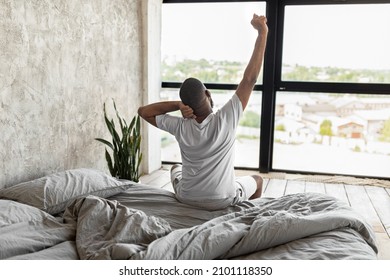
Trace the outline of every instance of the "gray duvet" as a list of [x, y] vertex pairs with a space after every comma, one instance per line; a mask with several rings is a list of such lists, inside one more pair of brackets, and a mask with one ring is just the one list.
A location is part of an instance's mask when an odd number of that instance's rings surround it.
[[376, 259], [377, 250], [372, 229], [358, 214], [345, 204], [327, 195], [311, 193], [290, 195], [279, 198], [262, 198], [220, 211], [207, 211], [178, 203], [171, 192], [160, 189], [156, 189], [143, 185], [136, 185], [128, 191], [107, 199], [91, 196], [75, 199], [67, 208], [62, 217], [53, 217], [47, 214], [30, 221], [0, 224], [0, 258], [29, 259], [201, 259]]

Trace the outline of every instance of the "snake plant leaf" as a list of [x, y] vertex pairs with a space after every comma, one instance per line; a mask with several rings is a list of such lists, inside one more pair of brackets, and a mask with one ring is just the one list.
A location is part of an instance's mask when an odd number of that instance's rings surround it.
[[124, 124], [124, 126], [128, 128], [128, 125], [125, 119], [123, 118], [122, 120]]
[[105, 149], [105, 153], [106, 159], [110, 173], [113, 176], [117, 175], [116, 174], [116, 173], [112, 164], [111, 156], [110, 155], [107, 150], [108, 149]]
[[138, 115], [136, 121], [136, 126], [135, 135], [138, 136], [140, 135], [140, 118]]
[[136, 117], [133, 117], [133, 118], [129, 126], [129, 130], [131, 130], [132, 131], [136, 121]]
[[96, 138], [94, 139], [105, 144], [112, 149], [114, 149], [113, 145], [108, 141], [104, 139], [100, 138]]
[[103, 106], [104, 116], [105, 122], [107, 127], [111, 134], [112, 134], [112, 130], [115, 129], [113, 122], [110, 122], [107, 116], [105, 104], [105, 102]]
[[118, 111], [114, 100], [113, 99], [113, 104], [117, 118], [119, 122], [121, 129], [122, 134], [123, 134], [125, 129], [127, 128], [125, 127], [127, 126], [123, 125], [122, 119], [123, 120], [120, 116]]
[[135, 177], [137, 178], [137, 182], [138, 181], [140, 176], [138, 172], [140, 165], [142, 161], [143, 155], [144, 154], [140, 153], [138, 159], [138, 161], [136, 169], [135, 168], [136, 172], [137, 172]]
[[116, 132], [113, 120], [107, 122], [108, 125], [107, 126], [111, 134], [112, 138], [112, 143], [115, 152], [119, 150], [120, 140], [120, 138], [117, 132]]
[[114, 130], [115, 130], [115, 128], [112, 122], [105, 116], [104, 118], [105, 120], [106, 125], [111, 135], [112, 135]]

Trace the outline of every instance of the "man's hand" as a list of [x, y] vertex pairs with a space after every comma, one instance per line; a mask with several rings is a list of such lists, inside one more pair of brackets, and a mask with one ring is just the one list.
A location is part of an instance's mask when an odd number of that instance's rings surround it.
[[262, 33], [268, 33], [267, 18], [264, 16], [258, 16], [256, 13], [255, 15], [254, 13], [253, 18], [251, 21], [252, 26], [257, 30]]
[[190, 118], [194, 119], [197, 117], [194, 114], [193, 109], [187, 105], [186, 105], [181, 102], [179, 104], [179, 108], [181, 112], [183, 117], [186, 118]]
[[267, 20], [265, 16], [259, 16], [254, 14], [250, 24], [258, 31], [258, 35], [256, 39], [255, 46], [252, 55], [248, 64], [245, 69], [243, 78], [240, 83], [236, 91], [236, 93], [240, 100], [244, 111], [247, 105], [254, 86], [255, 85], [259, 75], [263, 61], [266, 45], [268, 31]]

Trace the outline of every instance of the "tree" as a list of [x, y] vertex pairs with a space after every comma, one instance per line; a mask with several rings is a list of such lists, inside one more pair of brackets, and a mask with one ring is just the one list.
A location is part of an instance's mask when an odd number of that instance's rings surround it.
[[239, 124], [242, 126], [248, 127], [259, 128], [260, 126], [261, 119], [259, 114], [253, 111], [247, 110], [249, 111], [245, 111], [243, 116]]
[[325, 136], [331, 136], [333, 135], [332, 130], [332, 122], [329, 120], [326, 119], [321, 123], [320, 128], [320, 135]]
[[390, 142], [390, 119], [387, 119], [389, 120], [385, 121], [384, 125], [381, 131], [381, 136], [379, 137], [380, 141], [389, 142]]
[[285, 125], [283, 124], [279, 124], [275, 126], [275, 130], [278, 131], [286, 131]]
[[332, 122], [329, 120], [325, 119], [320, 125], [320, 130], [319, 132], [321, 136], [321, 141], [323, 145], [324, 137], [324, 136], [328, 136], [330, 137], [329, 141], [331, 141], [331, 136], [333, 135], [332, 130]]

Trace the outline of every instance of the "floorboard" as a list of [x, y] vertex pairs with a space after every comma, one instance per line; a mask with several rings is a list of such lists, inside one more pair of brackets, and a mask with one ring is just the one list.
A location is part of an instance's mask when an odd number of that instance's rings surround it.
[[140, 181], [145, 184], [152, 185], [156, 185], [160, 186], [162, 185], [158, 185], [158, 177], [165, 175], [166, 177], [167, 171], [164, 169], [160, 169], [155, 171], [150, 174], [144, 175], [142, 176]]
[[390, 237], [390, 197], [386, 191], [383, 188], [371, 186], [366, 186], [366, 190], [377, 213], [385, 230], [386, 230], [388, 236]]
[[288, 180], [287, 182], [285, 194], [286, 195], [290, 194], [303, 193], [305, 192], [305, 186], [304, 182], [300, 181]]
[[324, 183], [315, 182], [311, 182], [307, 181], [305, 183], [305, 192], [326, 193], [325, 192], [325, 187]]
[[352, 208], [353, 208], [363, 216], [373, 227], [375, 232], [380, 233], [386, 233], [380, 219], [374, 207], [373, 206], [364, 186], [346, 185], [346, 191]]
[[344, 184], [325, 184], [325, 189], [326, 193], [350, 205], [350, 203], [346, 194], [346, 190], [345, 189]]
[[264, 191], [263, 192], [263, 196], [266, 197], [274, 197], [274, 198], [283, 196], [284, 195], [287, 182], [287, 180], [283, 179], [273, 179], [269, 181]]

